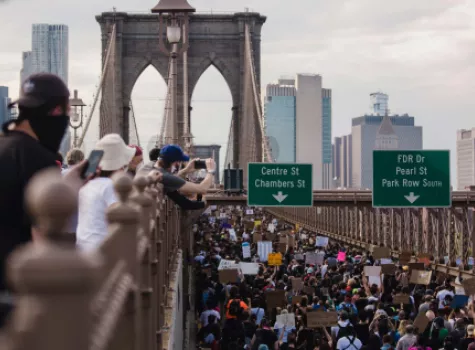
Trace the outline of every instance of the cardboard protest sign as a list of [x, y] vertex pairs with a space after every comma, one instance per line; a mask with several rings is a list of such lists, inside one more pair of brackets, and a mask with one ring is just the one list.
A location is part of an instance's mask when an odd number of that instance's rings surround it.
[[382, 274], [387, 275], [395, 275], [396, 269], [396, 265], [394, 264], [383, 264], [385, 265], [381, 265], [381, 270]]
[[307, 312], [307, 326], [310, 328], [314, 328], [329, 327], [334, 326], [338, 324], [338, 314], [336, 311], [322, 312], [318, 312], [312, 311], [314, 312]]
[[415, 320], [413, 324], [416, 329], [418, 330], [417, 333], [423, 333], [430, 322], [430, 320], [426, 317], [425, 312], [420, 312], [422, 313], [419, 313]]
[[462, 282], [463, 287], [466, 295], [474, 295], [475, 293], [475, 278], [471, 278], [467, 279], [464, 279]]
[[275, 234], [270, 232], [266, 232], [265, 234], [266, 238], [266, 240], [270, 241], [274, 241], [276, 236]]
[[282, 265], [282, 254], [280, 253], [270, 253], [267, 258], [268, 260], [268, 265], [271, 266], [278, 266]]
[[375, 247], [372, 254], [374, 259], [389, 258], [391, 257], [391, 251], [389, 248], [385, 247]]
[[315, 292], [315, 288], [311, 286], [304, 286], [303, 289], [303, 293], [308, 295], [313, 296], [314, 292]]
[[289, 247], [295, 247], [295, 236], [293, 235], [288, 235], [287, 238], [287, 243]]
[[267, 291], [265, 294], [266, 301], [267, 305], [267, 310], [270, 311], [274, 308], [279, 307], [284, 307], [286, 303], [285, 296], [285, 291], [283, 290], [277, 290], [273, 291]]
[[238, 279], [239, 274], [237, 269], [227, 269], [223, 270], [220, 270], [219, 273], [219, 279], [221, 283], [235, 283], [239, 280]]
[[403, 294], [398, 294], [393, 297], [393, 304], [397, 305], [404, 304], [410, 304], [410, 300], [409, 295]]
[[416, 270], [424, 270], [425, 266], [424, 263], [409, 263], [408, 268], [409, 266], [409, 271]]
[[300, 292], [303, 288], [303, 282], [302, 278], [293, 278], [292, 281], [292, 290], [296, 292]]
[[279, 243], [279, 249], [278, 247], [279, 252], [285, 254], [287, 250], [287, 244], [285, 243]]
[[253, 243], [258, 243], [256, 242], [262, 241], [262, 234], [256, 232], [254, 233], [253, 234]]
[[303, 296], [299, 295], [300, 296], [292, 296], [292, 305], [295, 305], [301, 303]]
[[410, 283], [418, 284], [422, 285], [426, 285], [430, 284], [432, 273], [432, 271], [413, 270], [411, 273]]
[[250, 221], [244, 221], [244, 228], [247, 230], [252, 230], [254, 227], [254, 222]]
[[412, 252], [404, 251], [402, 252], [401, 252], [399, 256], [399, 260], [402, 265], [408, 264], [411, 260], [412, 256]]
[[420, 253], [417, 257], [417, 261], [420, 263], [425, 263], [423, 264], [429, 265], [431, 262], [431, 254], [425, 253]]
[[279, 238], [279, 243], [282, 243], [287, 244], [287, 238], [286, 236], [282, 236], [282, 234]]

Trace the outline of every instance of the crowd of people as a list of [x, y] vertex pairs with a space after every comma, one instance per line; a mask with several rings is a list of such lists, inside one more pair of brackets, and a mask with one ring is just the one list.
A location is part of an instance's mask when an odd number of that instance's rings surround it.
[[[195, 235], [196, 305], [199, 331], [197, 335], [201, 348], [226, 349], [276, 350], [281, 349], [396, 350], [475, 350], [473, 303], [459, 285], [461, 278], [432, 273], [424, 263], [412, 263], [418, 259], [413, 256], [411, 261], [398, 261], [390, 257], [374, 259], [376, 254], [359, 249], [354, 249], [281, 221], [268, 213], [255, 208], [213, 208], [207, 210], [193, 230]], [[411, 276], [418, 272], [424, 279], [418, 280]], [[418, 265], [417, 271], [411, 268]]]
[[108, 234], [106, 213], [109, 207], [118, 202], [114, 187], [113, 177], [117, 174], [127, 174], [133, 177], [142, 175], [162, 183], [166, 195], [184, 210], [205, 208], [205, 203], [192, 197], [205, 193], [213, 183], [216, 166], [213, 159], [205, 160], [205, 174], [200, 180], [188, 181], [191, 174], [195, 172], [195, 159], [190, 159], [178, 145], [168, 145], [150, 150], [150, 163], [144, 164], [143, 150], [138, 145], [127, 145], [119, 134], [106, 134], [95, 145], [94, 150], [102, 154], [98, 165], [89, 175], [85, 176], [85, 171], [90, 164], [87, 158], [80, 149], [73, 149], [64, 157], [58, 152], [69, 124], [70, 106], [70, 93], [66, 85], [58, 76], [47, 73], [33, 74], [23, 82], [19, 99], [11, 103], [9, 107], [18, 106], [18, 117], [5, 123], [0, 134], [0, 232], [0, 329], [15, 306], [15, 290], [6, 277], [7, 261], [12, 252], [25, 244], [43, 238], [46, 232], [42, 232], [42, 228], [37, 226], [26, 205], [25, 198], [29, 181], [42, 172], [52, 170], [51, 176], [58, 176], [59, 180], [65, 182], [78, 196], [78, 211], [70, 220], [64, 236], [74, 242], [78, 249], [88, 251], [97, 249]]

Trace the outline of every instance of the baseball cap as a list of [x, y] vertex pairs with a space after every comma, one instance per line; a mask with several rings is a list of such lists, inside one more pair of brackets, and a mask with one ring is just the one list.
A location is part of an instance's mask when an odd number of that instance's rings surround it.
[[16, 105], [28, 108], [36, 108], [53, 101], [55, 102], [63, 99], [68, 102], [70, 93], [65, 83], [56, 75], [48, 73], [37, 73], [39, 74], [34, 74], [28, 77], [22, 85], [19, 98], [8, 105], [9, 109]]
[[170, 144], [172, 145], [167, 145], [162, 148], [160, 152], [160, 157], [169, 162], [189, 161], [190, 157], [186, 155], [180, 147], [181, 146]]
[[137, 145], [130, 145], [128, 146], [135, 149], [135, 154], [136, 158], [137, 156], [141, 156], [143, 153], [143, 152], [142, 148]]

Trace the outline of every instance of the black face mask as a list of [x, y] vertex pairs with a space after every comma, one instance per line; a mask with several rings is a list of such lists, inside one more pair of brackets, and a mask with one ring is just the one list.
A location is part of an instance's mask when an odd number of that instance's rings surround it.
[[69, 123], [69, 116], [65, 115], [53, 116], [45, 114], [36, 114], [28, 119], [32, 129], [37, 136], [40, 142], [43, 146], [49, 150], [54, 153], [58, 153], [64, 135]]

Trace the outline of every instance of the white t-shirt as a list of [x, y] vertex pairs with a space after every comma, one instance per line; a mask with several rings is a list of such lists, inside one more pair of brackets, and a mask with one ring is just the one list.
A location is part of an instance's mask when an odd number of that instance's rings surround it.
[[362, 345], [362, 343], [358, 338], [351, 336], [352, 341], [354, 342], [350, 342], [350, 339], [347, 337], [343, 337], [338, 340], [336, 348], [338, 350], [357, 350], [361, 349]]
[[454, 297], [454, 293], [453, 292], [446, 289], [442, 289], [444, 290], [439, 291], [436, 296], [439, 302], [439, 309], [445, 308], [444, 307], [444, 303], [443, 303], [446, 296], [449, 295], [453, 297]]
[[118, 200], [115, 194], [113, 186], [113, 181], [109, 178], [100, 177], [90, 181], [79, 191], [79, 206], [78, 225], [76, 235], [77, 245], [81, 250], [90, 251], [96, 249], [104, 239], [108, 233], [108, 224], [106, 218], [106, 212], [109, 206], [117, 202]]

